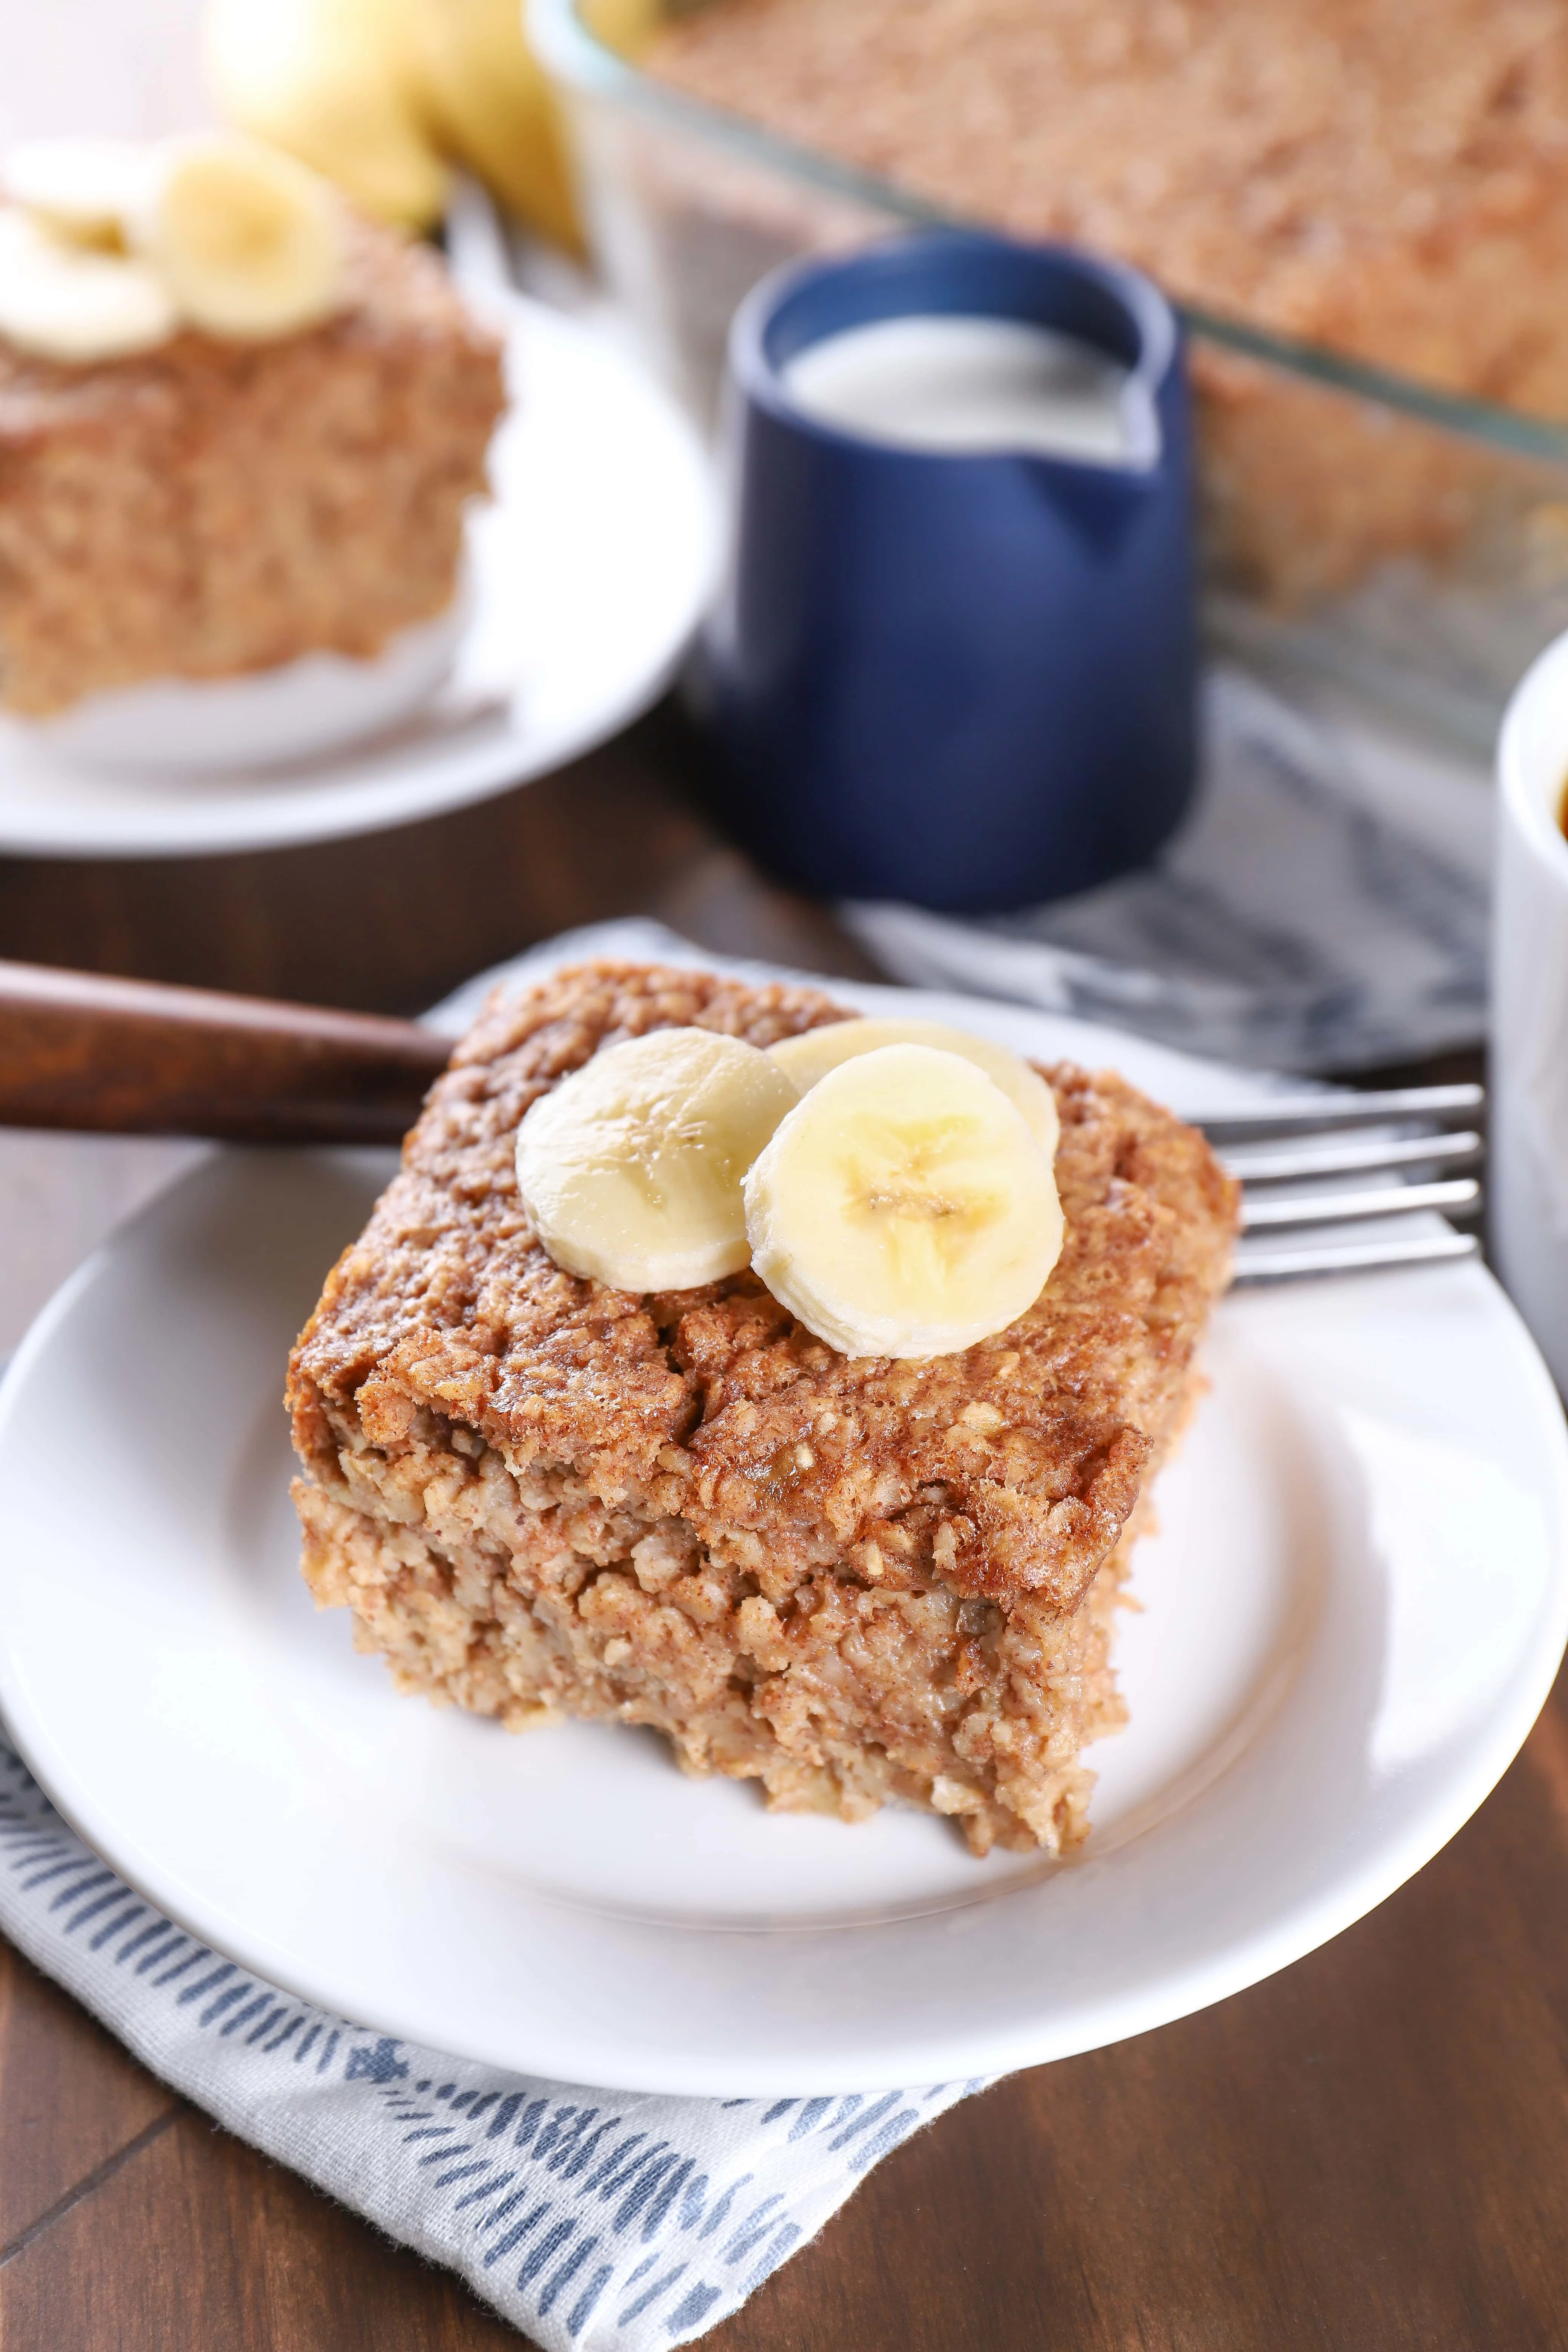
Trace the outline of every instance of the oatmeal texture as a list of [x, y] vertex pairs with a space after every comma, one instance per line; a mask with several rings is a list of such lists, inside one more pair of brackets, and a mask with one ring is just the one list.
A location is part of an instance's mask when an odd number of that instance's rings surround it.
[[687, 1769], [761, 1780], [770, 1804], [861, 1818], [894, 1797], [955, 1817], [971, 1844], [1067, 1849], [1084, 1835], [1090, 1783], [1079, 1748], [1122, 1719], [1109, 1663], [1112, 1615], [1151, 1478], [1187, 1406], [1197, 1337], [1228, 1272], [1236, 1195], [1201, 1137], [1111, 1076], [1051, 1069], [1064, 1125], [1058, 1167], [1068, 1237], [1042, 1299], [1009, 1329], [960, 1355], [918, 1362], [841, 1358], [800, 1327], [749, 1272], [688, 1293], [640, 1297], [569, 1276], [547, 1259], [519, 1202], [511, 1167], [516, 1128], [531, 1102], [603, 1045], [665, 1024], [700, 1024], [761, 1045], [847, 1015], [816, 992], [647, 967], [595, 963], [490, 1004], [438, 1082], [365, 1231], [334, 1268], [289, 1370], [306, 1575], [321, 1604], [350, 1607], [360, 1647], [384, 1654], [399, 1685], [521, 1727], [565, 1712], [658, 1727]]
[[353, 225], [344, 308], [321, 327], [270, 342], [240, 344], [186, 331], [153, 352], [84, 367], [50, 362], [0, 343], [0, 709], [43, 718], [88, 695], [163, 677], [216, 677], [270, 667], [316, 649], [373, 656], [401, 629], [438, 614], [455, 593], [466, 507], [485, 488], [485, 451], [503, 403], [499, 345], [465, 310], [436, 256], [358, 222]]
[[[1552, 0], [1434, 0], [1415, 16], [1397, 0], [711, 0], [676, 14], [647, 58], [650, 70], [699, 97], [881, 174], [962, 215], [1113, 252], [1146, 269], [1182, 299], [1461, 393], [1556, 419], [1568, 415], [1568, 330], [1551, 297], [1568, 266], [1568, 15]], [[1444, 555], [1480, 527], [1508, 475], [1499, 459], [1326, 390], [1206, 348], [1196, 359], [1211, 521], [1235, 583], [1292, 603], [1343, 587], [1394, 554]]]

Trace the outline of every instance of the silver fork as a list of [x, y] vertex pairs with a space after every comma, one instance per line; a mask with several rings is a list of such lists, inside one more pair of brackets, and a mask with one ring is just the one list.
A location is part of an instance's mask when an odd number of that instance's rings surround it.
[[[1450, 1230], [1412, 1234], [1333, 1231], [1427, 1210], [1471, 1213], [1480, 1207], [1481, 1189], [1474, 1175], [1433, 1175], [1430, 1171], [1478, 1165], [1485, 1147], [1475, 1122], [1484, 1105], [1484, 1090], [1477, 1085], [1450, 1085], [1363, 1094], [1282, 1096], [1247, 1110], [1200, 1117], [1195, 1121], [1215, 1145], [1225, 1165], [1243, 1184], [1244, 1230], [1237, 1255], [1236, 1282], [1249, 1285], [1454, 1260], [1478, 1254], [1478, 1237]], [[1300, 1243], [1274, 1239], [1299, 1233], [1316, 1236]]]

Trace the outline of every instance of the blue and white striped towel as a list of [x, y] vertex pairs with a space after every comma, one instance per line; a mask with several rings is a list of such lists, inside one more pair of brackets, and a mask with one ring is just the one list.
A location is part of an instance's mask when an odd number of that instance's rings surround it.
[[839, 2208], [871, 2165], [980, 2084], [768, 2102], [616, 2095], [498, 2072], [361, 2030], [277, 1990], [184, 1933], [138, 1896], [73, 1834], [0, 1738], [0, 1928], [30, 1959], [89, 2009], [148, 2067], [237, 2135], [272, 2155], [431, 2260], [452, 2268], [546, 2352], [646, 2352], [690, 2341], [726, 2316]]

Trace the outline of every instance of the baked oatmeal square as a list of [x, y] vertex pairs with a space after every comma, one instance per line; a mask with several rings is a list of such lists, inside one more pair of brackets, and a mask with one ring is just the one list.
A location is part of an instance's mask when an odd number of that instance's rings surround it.
[[708, 1028], [759, 1046], [850, 1016], [817, 991], [649, 966], [593, 962], [490, 1003], [438, 1081], [363, 1234], [338, 1263], [292, 1360], [289, 1381], [306, 1576], [320, 1604], [351, 1609], [358, 1647], [384, 1656], [399, 1686], [522, 1727], [564, 1714], [657, 1727], [686, 1770], [761, 1780], [770, 1806], [863, 1819], [894, 1798], [954, 1818], [971, 1845], [1067, 1850], [1084, 1837], [1091, 1778], [1079, 1751], [1123, 1719], [1110, 1662], [1113, 1614], [1153, 1479], [1194, 1393], [1194, 1355], [1211, 1306], [1228, 1278], [1237, 1194], [1200, 1135], [1110, 1075], [1048, 1068], [1062, 1125], [1055, 1169], [1067, 1225], [1062, 1255], [1036, 1305], [1005, 1329], [963, 1352], [917, 1360], [840, 1355], [796, 1321], [749, 1269], [694, 1290], [641, 1296], [569, 1275], [547, 1256], [518, 1197], [516, 1132], [531, 1105], [603, 1047], [665, 1027]]

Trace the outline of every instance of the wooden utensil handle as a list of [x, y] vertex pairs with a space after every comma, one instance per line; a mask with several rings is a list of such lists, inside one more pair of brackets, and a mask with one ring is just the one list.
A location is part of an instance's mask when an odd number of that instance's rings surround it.
[[0, 961], [0, 1125], [285, 1142], [397, 1142], [414, 1121], [426, 1090], [447, 1060], [451, 1042], [415, 1024], [374, 1016]]

